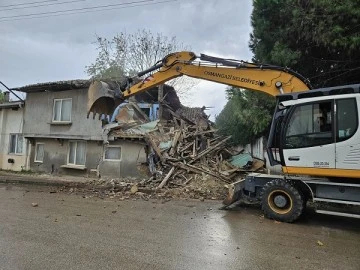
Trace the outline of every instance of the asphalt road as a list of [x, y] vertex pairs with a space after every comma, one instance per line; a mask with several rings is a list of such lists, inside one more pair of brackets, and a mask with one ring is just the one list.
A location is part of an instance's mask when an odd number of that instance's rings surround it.
[[[258, 207], [241, 207], [231, 211], [217, 210], [221, 202], [216, 201], [172, 201], [164, 203], [158, 200], [142, 201], [117, 201], [113, 199], [85, 198], [74, 194], [50, 193], [48, 187], [37, 187], [0, 185], [0, 269], [183, 269], [309, 269], [360, 269], [360, 220], [317, 215], [309, 211], [297, 224], [286, 224], [264, 219]], [[31, 203], [38, 203], [38, 207], [33, 207]]]

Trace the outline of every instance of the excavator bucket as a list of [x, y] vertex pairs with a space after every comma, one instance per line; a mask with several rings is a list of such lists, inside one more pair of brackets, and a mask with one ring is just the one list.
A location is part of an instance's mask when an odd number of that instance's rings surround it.
[[87, 116], [89, 118], [90, 113], [93, 113], [93, 118], [95, 118], [97, 113], [100, 119], [101, 115], [111, 115], [115, 109], [116, 105], [121, 101], [115, 102], [115, 91], [111, 89], [109, 85], [105, 82], [101, 81], [94, 81], [90, 86], [88, 90]]
[[229, 206], [237, 201], [241, 199], [241, 192], [244, 186], [245, 182], [245, 180], [243, 179], [241, 180], [228, 185], [228, 192], [227, 197], [223, 200], [223, 204], [225, 207]]

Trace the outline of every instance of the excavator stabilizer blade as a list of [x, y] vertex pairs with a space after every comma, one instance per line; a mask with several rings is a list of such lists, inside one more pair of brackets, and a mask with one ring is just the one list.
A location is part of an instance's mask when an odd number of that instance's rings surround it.
[[90, 86], [88, 90], [87, 116], [89, 118], [90, 113], [93, 113], [93, 118], [95, 118], [98, 113], [100, 118], [102, 115], [111, 115], [115, 109], [116, 103], [120, 103], [115, 101], [115, 91], [110, 88], [108, 84], [102, 81], [94, 81]]
[[227, 196], [223, 201], [223, 205], [225, 206], [229, 206], [237, 201], [241, 198], [241, 190], [243, 189], [245, 181], [244, 179], [241, 180], [233, 183], [228, 186], [228, 192]]

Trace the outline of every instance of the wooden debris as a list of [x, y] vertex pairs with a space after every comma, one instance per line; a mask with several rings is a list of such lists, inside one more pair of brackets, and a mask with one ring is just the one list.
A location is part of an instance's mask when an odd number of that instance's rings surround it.
[[145, 137], [148, 144], [150, 144], [150, 145], [161, 160], [163, 160], [163, 156], [160, 149], [157, 145], [152, 139], [151, 136], [147, 135]]
[[204, 151], [202, 152], [194, 158], [194, 161], [209, 153], [213, 151], [217, 148], [222, 145], [228, 140], [232, 137], [229, 136], [219, 142], [214, 146], [210, 147]]
[[169, 154], [172, 156], [172, 154], [173, 156], [176, 150], [177, 144], [179, 140], [181, 133], [180, 129], [179, 131], [178, 129], [175, 133], [174, 140], [173, 138], [171, 149]]
[[159, 185], [158, 188], [159, 189], [164, 187], [171, 175], [174, 171], [175, 167], [172, 167], [168, 173]]
[[[155, 155], [151, 157], [155, 167], [152, 178], [146, 181], [146, 185], [151, 185], [156, 188], [160, 189], [167, 185], [170, 187], [184, 187], [193, 180], [195, 175], [209, 175], [218, 180], [227, 183], [231, 183], [235, 181], [239, 175], [249, 172], [257, 171], [263, 167], [264, 163], [260, 160], [253, 160], [253, 167], [240, 168], [233, 165], [227, 160], [231, 157], [241, 153], [244, 150], [240, 148], [231, 148], [226, 145], [231, 137], [222, 136], [216, 133], [217, 130], [213, 128], [208, 120], [204, 118], [200, 119], [198, 118], [188, 119], [170, 110], [165, 103], [164, 108], [171, 116], [171, 120], [163, 121], [158, 129], [150, 132], [145, 135], [145, 140], [152, 149]], [[160, 148], [161, 143], [169, 146]], [[203, 123], [208, 123], [207, 127]]]

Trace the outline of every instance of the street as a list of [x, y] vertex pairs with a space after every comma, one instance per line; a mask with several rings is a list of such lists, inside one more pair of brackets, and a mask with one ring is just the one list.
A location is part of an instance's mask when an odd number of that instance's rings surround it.
[[296, 224], [287, 224], [264, 219], [259, 207], [255, 206], [238, 207], [230, 211], [218, 210], [222, 203], [218, 201], [173, 200], [166, 202], [159, 200], [128, 200], [120, 201], [115, 199], [83, 198], [80, 194], [50, 193], [51, 187], [4, 185], [0, 186], [0, 269], [218, 269], [360, 269], [360, 220], [319, 215], [309, 210]]

